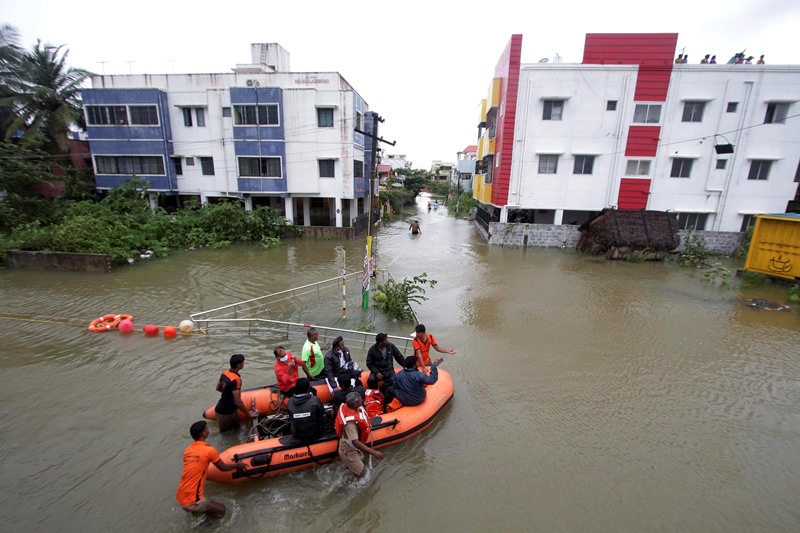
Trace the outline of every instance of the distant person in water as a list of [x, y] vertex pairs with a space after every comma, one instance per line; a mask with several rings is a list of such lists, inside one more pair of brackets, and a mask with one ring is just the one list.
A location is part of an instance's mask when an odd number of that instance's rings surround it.
[[409, 231], [410, 229], [412, 233], [412, 235], [416, 235], [421, 234], [421, 230], [420, 225], [418, 221], [414, 220], [409, 227]]
[[432, 207], [432, 204], [429, 200], [427, 204], [427, 209], [430, 211]]

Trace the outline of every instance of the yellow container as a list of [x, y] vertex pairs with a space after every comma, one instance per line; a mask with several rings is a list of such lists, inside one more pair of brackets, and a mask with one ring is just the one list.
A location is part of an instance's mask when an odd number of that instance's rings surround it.
[[745, 266], [745, 271], [751, 271], [792, 280], [800, 280], [800, 214], [788, 213], [789, 214], [757, 215], [753, 234]]

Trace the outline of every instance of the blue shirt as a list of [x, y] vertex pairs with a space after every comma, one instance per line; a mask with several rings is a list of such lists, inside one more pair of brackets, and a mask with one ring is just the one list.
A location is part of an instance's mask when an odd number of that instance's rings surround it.
[[404, 406], [414, 406], [419, 405], [425, 400], [426, 396], [425, 385], [437, 383], [438, 377], [438, 371], [436, 365], [431, 365], [430, 376], [416, 369], [404, 369], [396, 375], [394, 383], [394, 389], [395, 395]]

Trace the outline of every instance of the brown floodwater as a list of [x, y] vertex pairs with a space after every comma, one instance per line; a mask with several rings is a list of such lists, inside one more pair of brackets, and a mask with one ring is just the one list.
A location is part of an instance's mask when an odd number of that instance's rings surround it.
[[[385, 225], [376, 236], [378, 263], [399, 278], [425, 273], [438, 282], [416, 313], [443, 347], [459, 350], [442, 364], [454, 377], [455, 399], [428, 432], [383, 450], [386, 455], [363, 481], [354, 482], [339, 462], [241, 486], [208, 483], [205, 493], [227, 504], [230, 514], [214, 525], [188, 515], [173, 500], [190, 425], [218, 398], [214, 384], [233, 352], [248, 356], [242, 375], [245, 387], [273, 383], [272, 348], [280, 342], [299, 353], [299, 339], [280, 340], [260, 332], [146, 338], [140, 331], [145, 323], [176, 325], [189, 314], [341, 275], [343, 249], [349, 271], [361, 269], [364, 241], [289, 241], [271, 251], [252, 246], [184, 251], [103, 274], [0, 271], [0, 377], [2, 428], [0, 442], [3, 531], [386, 531], [771, 531], [800, 531], [800, 315], [796, 312], [757, 311], [743, 305], [743, 297], [760, 297], [785, 303], [785, 288], [708, 284], [700, 271], [669, 264], [608, 262], [559, 249], [489, 247], [470, 223], [448, 217], [445, 208], [429, 212], [420, 208]], [[348, 286], [348, 318], [341, 320], [341, 294], [327, 293], [285, 301], [266, 318], [408, 335], [414, 325], [389, 321], [374, 310], [359, 310], [357, 288]], [[134, 314], [137, 333], [89, 333], [85, 327], [95, 317], [112, 312]], [[209, 443], [223, 450], [245, 435], [219, 436], [213, 423]], [[419, 218], [423, 234], [412, 238], [407, 224]], [[353, 355], [363, 364], [365, 352], [356, 350]]]

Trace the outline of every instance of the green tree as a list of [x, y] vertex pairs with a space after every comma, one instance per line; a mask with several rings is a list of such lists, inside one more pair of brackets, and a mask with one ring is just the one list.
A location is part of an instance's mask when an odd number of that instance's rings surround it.
[[2, 85], [13, 93], [0, 101], [0, 105], [6, 108], [14, 117], [6, 129], [5, 138], [10, 139], [20, 132], [23, 143], [40, 147], [50, 154], [62, 154], [68, 152], [68, 130], [74, 126], [83, 127], [83, 116], [80, 98], [81, 86], [91, 74], [86, 70], [66, 66], [68, 51], [63, 47], [44, 44], [39, 40], [31, 50], [21, 55], [18, 62], [11, 62], [3, 73]]
[[[13, 89], [9, 86], [9, 78], [19, 70], [19, 63], [24, 51], [19, 45], [19, 35], [16, 29], [8, 25], [4, 25], [0, 27], [0, 102], [14, 95]], [[0, 131], [5, 133], [13, 120], [15, 116], [10, 107], [6, 105], [0, 105]]]
[[404, 189], [412, 192], [413, 194], [412, 198], [417, 196], [423, 188], [430, 187], [432, 182], [430, 173], [427, 171], [419, 169], [397, 169], [397, 173], [404, 176], [403, 185]]

